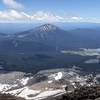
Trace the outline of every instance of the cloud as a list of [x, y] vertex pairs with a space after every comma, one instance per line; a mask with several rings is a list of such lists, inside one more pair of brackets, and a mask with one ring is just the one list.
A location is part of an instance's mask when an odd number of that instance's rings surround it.
[[15, 1], [17, 0], [3, 0], [3, 3], [9, 7], [14, 9], [18, 9], [23, 8], [23, 5], [17, 2]]
[[71, 17], [71, 19], [76, 20], [82, 20], [84, 18], [75, 16], [73, 17]]
[[40, 21], [44, 21], [55, 22], [59, 22], [62, 18], [63, 20], [63, 17], [50, 13], [45, 12], [41, 11], [38, 11], [40, 12], [37, 12], [31, 15], [31, 20], [35, 21], [34, 20]]
[[29, 14], [27, 13], [14, 10], [10, 10], [6, 11], [0, 11], [0, 22], [65, 22], [80, 21], [84, 21], [84, 18], [80, 17], [73, 16], [73, 17], [62, 16], [54, 14], [49, 12], [45, 12], [41, 11], [35, 12], [31, 14]]
[[4, 12], [0, 11], [0, 21], [12, 21], [23, 20], [27, 18], [26, 14], [25, 16], [24, 13], [20, 13], [14, 10], [10, 10], [9, 12], [7, 11]]

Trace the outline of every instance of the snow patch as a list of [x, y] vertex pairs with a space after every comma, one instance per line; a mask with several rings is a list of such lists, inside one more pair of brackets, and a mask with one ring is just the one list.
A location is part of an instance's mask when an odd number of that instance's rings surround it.
[[54, 81], [51, 80], [49, 81], [48, 82], [48, 83], [52, 83]]
[[21, 80], [21, 84], [26, 85], [27, 85], [30, 78], [26, 77], [28, 78], [24, 78]]
[[56, 76], [55, 75], [55, 80], [60, 80], [63, 76], [62, 72], [58, 72]]

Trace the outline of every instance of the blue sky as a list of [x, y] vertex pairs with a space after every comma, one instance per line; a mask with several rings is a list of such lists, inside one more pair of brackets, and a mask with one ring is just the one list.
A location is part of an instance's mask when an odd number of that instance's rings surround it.
[[53, 22], [94, 22], [99, 23], [100, 21], [100, 12], [99, 14], [100, 6], [100, 0], [0, 0], [0, 21], [3, 22], [21, 22], [42, 22], [46, 21]]

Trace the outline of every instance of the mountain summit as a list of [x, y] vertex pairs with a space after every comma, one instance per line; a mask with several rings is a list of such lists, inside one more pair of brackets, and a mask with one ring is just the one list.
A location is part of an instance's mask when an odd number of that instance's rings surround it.
[[[50, 24], [45, 24], [34, 28], [30, 30], [29, 30], [16, 34], [17, 37], [22, 38], [27, 37], [31, 35], [31, 37], [35, 37], [39, 36], [39, 37], [44, 35], [45, 33], [57, 33], [61, 32], [61, 34], [63, 30], [62, 30], [58, 27], [54, 25]], [[46, 34], [46, 35], [47, 35], [48, 34]]]
[[44, 24], [42, 25], [37, 27], [33, 29], [26, 31], [16, 34], [17, 38], [20, 39], [18, 38], [25, 40], [27, 40], [25, 39], [35, 41], [42, 40], [46, 40], [44, 39], [49, 40], [51, 39], [52, 41], [53, 37], [55, 41], [55, 38], [59, 36], [60, 39], [62, 35], [63, 36], [67, 33], [65, 31], [54, 25], [50, 24]]
[[39, 30], [41, 32], [48, 32], [55, 31], [59, 29], [60, 30], [57, 26], [50, 24], [46, 24], [42, 25], [36, 28], [36, 30]]

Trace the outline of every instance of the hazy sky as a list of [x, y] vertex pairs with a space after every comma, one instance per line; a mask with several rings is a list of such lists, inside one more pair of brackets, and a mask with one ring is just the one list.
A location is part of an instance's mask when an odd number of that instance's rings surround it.
[[100, 21], [100, 12], [99, 14], [100, 8], [100, 0], [0, 0], [0, 22], [33, 22], [94, 22], [99, 23]]

